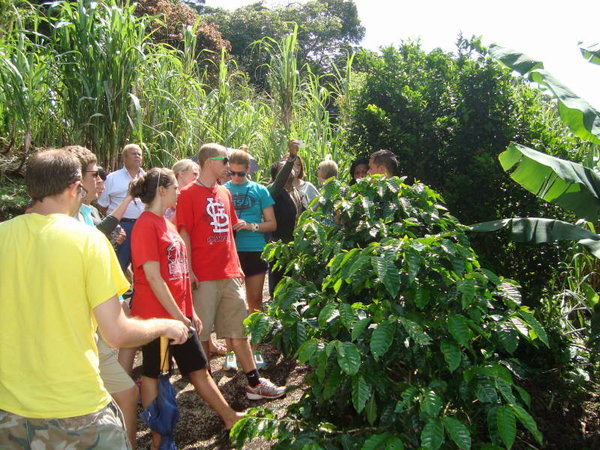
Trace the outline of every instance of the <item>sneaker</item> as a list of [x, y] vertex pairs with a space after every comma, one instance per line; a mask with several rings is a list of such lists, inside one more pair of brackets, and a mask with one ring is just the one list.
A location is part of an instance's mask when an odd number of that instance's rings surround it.
[[257, 350], [253, 352], [254, 360], [257, 368], [262, 368], [266, 366], [266, 363], [260, 351]]
[[230, 370], [237, 371], [238, 367], [236, 357], [234, 352], [227, 352], [225, 356], [225, 362], [224, 360], [223, 370], [227, 371]]
[[259, 384], [254, 387], [247, 385], [246, 390], [247, 398], [251, 400], [268, 399], [274, 399], [279, 398], [285, 395], [285, 386], [278, 386], [274, 385], [271, 381], [265, 378], [259, 378]]

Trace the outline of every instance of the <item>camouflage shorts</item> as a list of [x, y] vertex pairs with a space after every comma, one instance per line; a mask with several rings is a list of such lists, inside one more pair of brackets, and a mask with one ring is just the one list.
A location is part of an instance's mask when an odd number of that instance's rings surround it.
[[0, 409], [0, 449], [117, 449], [131, 449], [125, 430], [121, 412], [112, 401], [108, 406], [97, 412], [81, 416], [62, 419], [34, 419], [26, 418], [4, 411]]

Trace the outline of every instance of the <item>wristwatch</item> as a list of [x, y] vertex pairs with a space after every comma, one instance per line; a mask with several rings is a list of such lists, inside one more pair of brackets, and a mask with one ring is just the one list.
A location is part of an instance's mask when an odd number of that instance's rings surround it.
[[251, 223], [250, 226], [251, 224], [252, 231], [257, 232], [259, 231], [259, 224], [257, 223]]

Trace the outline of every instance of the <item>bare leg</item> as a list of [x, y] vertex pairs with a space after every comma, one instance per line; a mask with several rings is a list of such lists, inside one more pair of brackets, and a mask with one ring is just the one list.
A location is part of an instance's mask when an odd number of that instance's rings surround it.
[[137, 417], [137, 406], [138, 394], [139, 396], [137, 385], [120, 392], [111, 394], [113, 398], [121, 410], [124, 417], [126, 430], [133, 449], [137, 448], [136, 447]]
[[249, 341], [249, 338], [245, 337], [245, 338], [227, 338], [227, 344], [230, 349], [234, 351], [237, 359], [241, 365], [245, 374], [257, 368], [256, 366], [252, 352]]
[[[143, 408], [148, 407], [151, 403], [158, 395], [158, 379], [142, 376], [141, 395]], [[151, 448], [153, 450], [158, 450], [160, 444], [161, 438], [160, 434], [155, 432], [151, 430], [152, 437]]]
[[229, 405], [222, 395], [213, 379], [206, 368], [188, 373], [190, 380], [199, 396], [222, 418], [225, 423], [225, 428], [230, 429], [245, 414], [234, 411]]
[[261, 273], [245, 278], [246, 294], [249, 312], [252, 313], [256, 311], [262, 311], [263, 307], [263, 289], [265, 277], [265, 273]]

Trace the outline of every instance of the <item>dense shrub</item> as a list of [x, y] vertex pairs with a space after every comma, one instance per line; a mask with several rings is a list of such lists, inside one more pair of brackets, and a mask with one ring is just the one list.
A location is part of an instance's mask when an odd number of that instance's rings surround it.
[[512, 447], [518, 422], [540, 442], [542, 438], [532, 417], [526, 412], [530, 397], [517, 383], [523, 362], [513, 356], [520, 346], [548, 345], [546, 333], [527, 307], [520, 306], [520, 296], [515, 284], [481, 267], [461, 224], [442, 207], [440, 196], [423, 184], [406, 185], [399, 179], [366, 178], [348, 189], [331, 182], [326, 185], [317, 209], [303, 214], [292, 244], [271, 244], [263, 254], [286, 267], [290, 276], [279, 284], [267, 315], [253, 314], [248, 321], [255, 341], [265, 336], [285, 352], [310, 365], [313, 370], [308, 380], [310, 388], [281, 423], [267, 417], [251, 417], [236, 427], [235, 434], [240, 441], [259, 432], [279, 439], [278, 449], [311, 444], [325, 448], [404, 448], [438, 448], [445, 442], [464, 448], [485, 443]]

